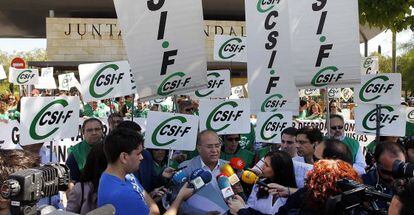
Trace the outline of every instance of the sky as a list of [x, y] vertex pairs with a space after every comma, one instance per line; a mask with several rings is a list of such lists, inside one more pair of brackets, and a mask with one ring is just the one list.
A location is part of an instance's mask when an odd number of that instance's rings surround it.
[[[29, 51], [37, 48], [46, 49], [46, 39], [18, 39], [4, 38], [0, 38], [0, 51], [4, 51], [10, 54], [17, 50], [17, 52], [24, 51]], [[382, 49], [382, 54], [384, 55], [391, 56], [391, 41], [392, 36], [390, 31], [386, 31], [381, 33], [369, 41], [369, 45], [368, 49], [370, 54], [371, 53], [378, 50], [378, 45], [381, 45]], [[413, 38], [414, 34], [411, 30], [407, 30], [397, 34], [397, 44], [404, 43], [409, 41]], [[362, 43], [360, 46], [361, 56], [364, 52], [364, 46]], [[397, 50], [397, 55], [401, 55], [403, 50]]]

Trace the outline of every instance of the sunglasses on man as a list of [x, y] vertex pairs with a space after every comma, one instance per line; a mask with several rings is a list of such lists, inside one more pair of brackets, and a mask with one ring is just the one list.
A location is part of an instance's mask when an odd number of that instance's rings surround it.
[[235, 142], [239, 142], [241, 140], [240, 137], [226, 137], [225, 139], [230, 142], [235, 141]]
[[342, 130], [343, 128], [343, 126], [331, 126], [330, 128], [333, 130]]

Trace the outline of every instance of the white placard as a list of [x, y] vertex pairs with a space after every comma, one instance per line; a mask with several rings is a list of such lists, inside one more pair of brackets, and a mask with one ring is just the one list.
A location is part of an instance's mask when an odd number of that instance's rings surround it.
[[147, 1], [125, 0], [114, 0], [116, 10], [120, 27], [122, 31], [122, 36], [132, 71], [134, 75], [136, 87], [141, 100], [149, 100], [168, 96], [174, 94], [181, 94], [204, 88], [207, 82], [207, 67], [205, 49], [205, 37], [203, 29], [203, 23], [202, 0], [181, 0], [159, 1], [151, 0]]
[[354, 93], [351, 88], [343, 88], [341, 91], [341, 98], [346, 102], [352, 98], [354, 94]]
[[168, 149], [181, 150], [192, 151], [195, 149], [197, 137], [198, 129], [198, 122], [199, 124], [198, 116], [185, 114], [179, 114], [169, 113], [154, 111], [149, 111], [147, 121], [147, 130], [145, 133], [145, 142], [144, 144], [146, 148], [163, 149]]
[[[380, 125], [380, 136], [405, 136], [406, 118], [406, 114], [404, 108], [400, 106], [381, 106]], [[359, 104], [355, 109], [355, 115], [356, 129], [357, 133], [369, 133], [376, 134], [376, 105], [366, 104]]]
[[22, 97], [21, 114], [21, 124], [20, 141], [21, 145], [26, 145], [43, 142], [55, 139], [59, 139], [77, 136], [78, 132], [79, 116], [79, 97]]
[[0, 80], [6, 79], [7, 78], [3, 65], [0, 64]]
[[127, 61], [119, 61], [115, 62], [98, 63], [90, 64], [83, 64], [79, 65], [79, 72], [81, 84], [81, 91], [83, 98], [83, 102], [99, 101], [105, 99], [119, 97], [133, 94], [135, 93], [131, 88], [131, 82], [130, 69], [129, 65]]
[[301, 89], [299, 92], [299, 96], [301, 97], [310, 96], [320, 96], [320, 90], [318, 89]]
[[69, 91], [72, 87], [76, 87], [79, 91], [81, 89], [80, 84], [76, 78], [74, 74], [75, 73], [68, 73], [64, 74], [58, 75], [59, 86], [59, 90], [64, 90]]
[[291, 39], [293, 61], [295, 65], [293, 70], [295, 83], [297, 87], [306, 88], [332, 86], [344, 86], [358, 84], [360, 83], [360, 61], [358, 7], [358, 0], [334, 1], [322, 1], [296, 0], [294, 1], [289, 1], [289, 9], [292, 39]]
[[239, 134], [250, 133], [250, 103], [249, 99], [234, 99], [224, 100], [220, 99], [214, 100], [208, 100], [202, 99], [199, 106], [200, 122], [200, 130], [206, 130], [206, 129], [214, 131], [221, 135], [222, 134]]
[[407, 107], [406, 110], [406, 120], [411, 123], [414, 123], [414, 107]]
[[329, 88], [328, 91], [328, 97], [331, 99], [340, 99], [342, 94], [341, 93], [341, 88]]
[[292, 125], [292, 112], [261, 112], [257, 114], [256, 138], [256, 142], [277, 143], [281, 143], [281, 132]]
[[42, 68], [41, 71], [41, 75], [38, 80], [38, 84], [34, 86], [36, 87], [34, 88], [41, 89], [57, 89], [57, 87], [53, 74], [53, 67], [49, 67], [45, 68]]
[[388, 73], [390, 74], [367, 75], [363, 75], [362, 78], [361, 84], [355, 88], [356, 93], [355, 100], [356, 103], [376, 104], [393, 105], [399, 105], [401, 102], [401, 73]]
[[9, 83], [14, 83], [14, 68], [13, 67], [9, 67], [9, 74], [8, 79]]
[[195, 92], [190, 94], [190, 96], [197, 98], [195, 99], [210, 98], [225, 98], [230, 96], [232, 94], [231, 93], [230, 70], [212, 70], [207, 72], [207, 76], [208, 80], [207, 89], [196, 90]]
[[377, 74], [379, 69], [379, 60], [377, 56], [373, 56], [369, 57], [365, 57], [361, 58], [361, 74], [364, 75], [373, 74]]
[[293, 69], [291, 61], [291, 55], [288, 7], [288, 1], [260, 1], [246, 0], [245, 3], [247, 36], [247, 66], [249, 90], [249, 98], [251, 102], [251, 113], [280, 111], [285, 110], [298, 112], [299, 100], [298, 91], [294, 84], [292, 76]]
[[241, 86], [231, 87], [231, 94], [230, 99], [235, 99], [244, 98], [244, 91], [243, 86], [239, 85]]
[[0, 128], [1, 126], [0, 133], [0, 149], [16, 149], [16, 147], [18, 144], [19, 139], [18, 138], [19, 123], [15, 120], [11, 120], [6, 123], [4, 122], [0, 122]]
[[39, 76], [38, 69], [13, 69], [12, 74], [13, 75], [12, 79], [14, 84], [19, 85], [33, 85], [38, 84], [38, 80]]
[[238, 37], [226, 35], [215, 35], [214, 40], [214, 60], [216, 61], [239, 62], [247, 62], [246, 49], [246, 37]]

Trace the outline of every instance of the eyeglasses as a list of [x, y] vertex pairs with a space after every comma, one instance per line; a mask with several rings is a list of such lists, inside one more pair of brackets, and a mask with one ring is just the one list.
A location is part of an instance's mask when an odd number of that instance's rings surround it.
[[343, 126], [331, 126], [330, 128], [333, 130], [342, 130], [343, 128]]
[[98, 128], [92, 128], [86, 129], [84, 130], [88, 133], [92, 133], [93, 131], [98, 132], [102, 131], [102, 128], [100, 127]]
[[234, 141], [239, 142], [241, 140], [240, 137], [226, 137], [225, 139], [230, 142]]
[[289, 141], [281, 140], [282, 144], [286, 144], [285, 143], [289, 145], [291, 145], [295, 143], [293, 141]]
[[218, 144], [212, 144], [202, 145], [205, 147], [210, 150], [212, 149], [216, 149], [216, 148], [220, 149], [222, 145], [221, 143], [216, 143]]

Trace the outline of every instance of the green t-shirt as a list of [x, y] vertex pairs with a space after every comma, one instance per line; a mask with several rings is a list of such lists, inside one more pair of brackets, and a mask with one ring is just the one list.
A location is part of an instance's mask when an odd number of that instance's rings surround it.
[[356, 156], [359, 149], [359, 145], [360, 146], [358, 141], [354, 139], [347, 137], [345, 137], [344, 140], [342, 140], [343, 143], [348, 146], [351, 151], [353, 158], [353, 162], [355, 162]]
[[253, 124], [250, 124], [250, 133], [244, 134], [240, 134], [240, 137], [239, 146], [243, 149], [251, 150], [253, 147], [254, 142], [255, 144], [255, 130]]
[[268, 154], [271, 150], [271, 146], [268, 146], [260, 148], [257, 152], [258, 160], [259, 160], [265, 157], [267, 153]]
[[252, 167], [253, 165], [254, 158], [255, 154], [252, 152], [245, 149], [240, 148], [235, 154], [227, 154], [226, 152], [222, 151], [221, 150], [220, 159], [222, 159], [228, 161], [230, 161], [230, 159], [235, 157], [240, 158], [246, 163], [246, 167]]

